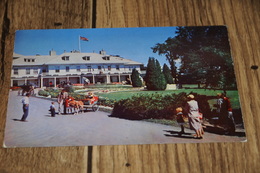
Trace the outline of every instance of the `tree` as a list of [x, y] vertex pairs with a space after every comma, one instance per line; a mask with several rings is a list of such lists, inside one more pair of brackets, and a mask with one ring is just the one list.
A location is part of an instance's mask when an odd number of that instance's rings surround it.
[[203, 27], [178, 27], [176, 31], [176, 36], [168, 39], [162, 44], [158, 43], [155, 47], [152, 48], [154, 52], [165, 55], [167, 59], [171, 65], [172, 75], [176, 68], [172, 65], [175, 59], [180, 58], [182, 63], [180, 71], [187, 76], [191, 76], [190, 82], [199, 84], [202, 83], [206, 84], [206, 87], [219, 88], [225, 89], [229, 87], [235, 88], [236, 84], [230, 50], [228, 38], [227, 30], [225, 26], [207, 26]]
[[157, 51], [158, 55], [165, 55], [166, 59], [169, 63], [171, 68], [171, 73], [174, 78], [176, 83], [177, 74], [177, 70], [175, 60], [179, 59], [180, 58], [176, 50], [178, 50], [179, 42], [176, 38], [172, 38], [170, 37], [163, 43], [158, 43], [153, 47], [151, 48], [155, 54]]
[[164, 64], [163, 69], [163, 73], [165, 77], [165, 79], [168, 85], [169, 84], [173, 84], [174, 83], [173, 78], [171, 74], [171, 72], [169, 68], [166, 64]]
[[146, 85], [148, 90], [165, 90], [167, 84], [164, 76], [162, 72], [161, 67], [158, 60], [156, 60], [153, 58], [149, 58], [147, 67], [145, 79]]
[[142, 85], [142, 80], [140, 75], [138, 71], [134, 68], [132, 71], [131, 79], [132, 83], [132, 86], [135, 87], [141, 87]]

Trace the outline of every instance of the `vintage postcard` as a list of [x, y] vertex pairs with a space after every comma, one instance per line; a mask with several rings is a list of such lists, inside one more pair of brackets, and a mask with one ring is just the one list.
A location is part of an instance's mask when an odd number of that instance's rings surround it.
[[117, 145], [144, 144], [189, 143], [230, 142], [245, 142], [246, 138], [241, 109], [226, 26], [203, 26], [199, 27], [164, 27], [130, 28], [78, 29], [30, 30], [22, 30], [16, 31], [8, 106], [3, 147], [41, 147], [64, 146]]

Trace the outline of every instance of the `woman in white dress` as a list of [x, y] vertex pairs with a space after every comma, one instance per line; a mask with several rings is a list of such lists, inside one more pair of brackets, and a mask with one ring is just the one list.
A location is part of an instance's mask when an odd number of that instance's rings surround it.
[[186, 104], [185, 108], [188, 114], [190, 127], [191, 129], [195, 130], [196, 134], [195, 138], [202, 139], [203, 137], [203, 131], [201, 122], [199, 118], [200, 114], [199, 111], [198, 102], [194, 100], [195, 96], [191, 94], [187, 96], [188, 100]]

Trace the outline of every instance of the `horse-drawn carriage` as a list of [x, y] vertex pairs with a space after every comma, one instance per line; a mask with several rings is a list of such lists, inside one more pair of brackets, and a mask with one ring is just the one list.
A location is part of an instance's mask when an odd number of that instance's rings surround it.
[[[82, 112], [86, 110], [90, 109], [95, 112], [99, 110], [99, 106], [98, 101], [99, 100], [97, 96], [93, 96], [92, 98], [88, 98], [84, 99], [74, 100], [73, 98], [69, 98], [68, 100], [68, 104], [67, 107], [74, 108], [74, 114], [79, 114], [77, 113]], [[71, 111], [72, 113], [72, 110]]]
[[96, 96], [91, 97], [93, 98], [83, 99], [79, 100], [82, 101], [84, 105], [83, 106], [86, 110], [89, 109], [90, 109], [95, 112], [99, 110], [99, 106], [98, 102], [99, 98]]

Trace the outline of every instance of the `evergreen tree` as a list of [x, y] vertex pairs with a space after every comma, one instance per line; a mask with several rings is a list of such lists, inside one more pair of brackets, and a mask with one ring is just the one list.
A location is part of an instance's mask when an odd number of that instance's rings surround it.
[[173, 78], [171, 74], [171, 72], [169, 68], [166, 64], [164, 64], [163, 69], [163, 73], [165, 77], [165, 79], [168, 85], [169, 84], [173, 84], [174, 83]]
[[141, 87], [142, 85], [142, 80], [140, 75], [138, 71], [134, 68], [132, 71], [131, 79], [132, 81], [132, 86], [135, 87]]
[[165, 90], [167, 84], [164, 76], [161, 70], [161, 67], [158, 60], [156, 60], [153, 58], [149, 58], [147, 68], [145, 79], [146, 85], [148, 90]]

